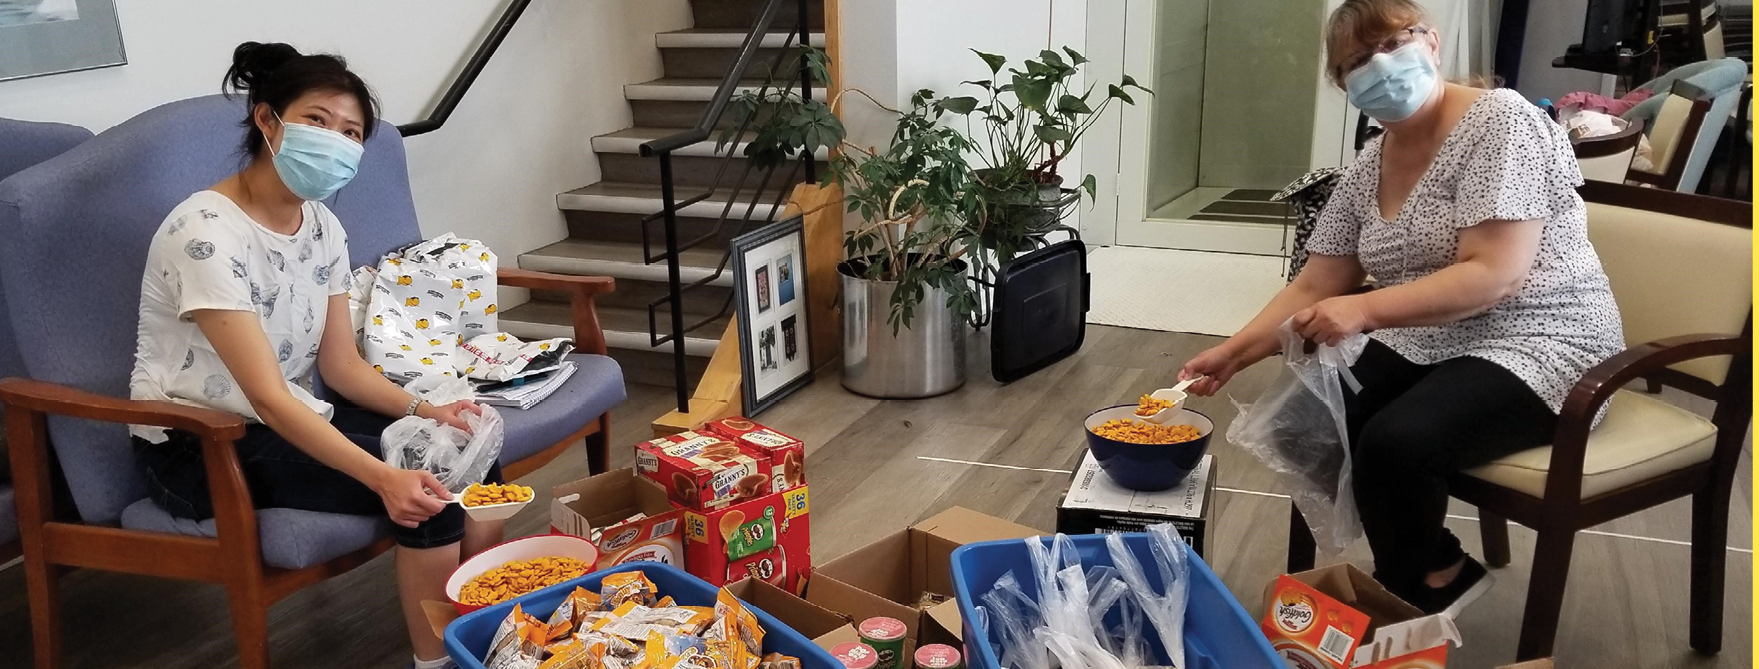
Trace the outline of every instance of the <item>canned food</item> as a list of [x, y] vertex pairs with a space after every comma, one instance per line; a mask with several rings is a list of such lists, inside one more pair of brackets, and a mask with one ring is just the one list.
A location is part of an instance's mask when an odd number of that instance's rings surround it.
[[862, 641], [873, 649], [878, 655], [878, 662], [875, 669], [900, 669], [901, 659], [907, 628], [903, 622], [889, 617], [874, 617], [862, 621], [857, 630]]
[[942, 644], [927, 644], [917, 649], [914, 655], [915, 664], [918, 669], [962, 669], [962, 656], [958, 650], [950, 646]]
[[871, 647], [863, 643], [849, 642], [832, 647], [831, 652], [846, 669], [875, 669], [878, 661], [878, 653]]

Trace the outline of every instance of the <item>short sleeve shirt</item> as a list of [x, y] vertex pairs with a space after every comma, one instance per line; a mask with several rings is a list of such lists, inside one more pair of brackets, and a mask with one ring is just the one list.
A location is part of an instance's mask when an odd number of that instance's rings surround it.
[[[308, 377], [318, 354], [330, 296], [347, 293], [351, 282], [345, 233], [334, 215], [322, 203], [309, 202], [302, 206], [302, 222], [297, 234], [283, 235], [262, 227], [224, 195], [204, 190], [189, 197], [168, 215], [150, 243], [142, 284], [137, 349], [129, 392], [133, 399], [170, 401], [235, 413], [255, 422], [259, 418], [232, 376], [192, 318], [192, 312], [205, 309], [255, 312], [294, 396], [328, 419], [332, 406], [312, 396], [298, 381]], [[163, 429], [133, 425], [130, 432], [154, 442], [164, 441]]]
[[1323, 210], [1307, 247], [1310, 253], [1357, 257], [1363, 268], [1381, 284], [1391, 286], [1419, 280], [1456, 262], [1459, 231], [1489, 220], [1543, 220], [1543, 234], [1534, 264], [1520, 287], [1484, 313], [1446, 325], [1390, 328], [1369, 334], [1413, 363], [1434, 364], [1464, 355], [1486, 359], [1518, 375], [1556, 413], [1571, 389], [1589, 369], [1624, 349], [1621, 321], [1605, 272], [1587, 236], [1585, 205], [1574, 190], [1583, 182], [1566, 133], [1539, 109], [1511, 90], [1501, 89], [1481, 94], [1445, 140], [1433, 162], [1392, 220], [1382, 218], [1378, 201], [1383, 136], [1370, 142], [1349, 168]]

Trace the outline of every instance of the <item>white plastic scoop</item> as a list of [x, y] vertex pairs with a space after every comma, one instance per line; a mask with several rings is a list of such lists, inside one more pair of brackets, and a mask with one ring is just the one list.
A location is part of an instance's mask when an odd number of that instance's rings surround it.
[[1200, 376], [1182, 381], [1170, 388], [1160, 389], [1150, 394], [1152, 398], [1171, 402], [1171, 405], [1149, 416], [1136, 416], [1152, 424], [1163, 424], [1178, 414], [1188, 396], [1185, 390], [1195, 382], [1205, 377]]

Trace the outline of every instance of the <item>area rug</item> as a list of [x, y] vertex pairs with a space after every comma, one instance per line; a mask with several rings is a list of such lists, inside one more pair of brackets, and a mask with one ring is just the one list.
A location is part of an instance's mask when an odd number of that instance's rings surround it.
[[1088, 316], [1088, 323], [1152, 330], [1226, 336], [1236, 333], [1284, 286], [1285, 259], [1276, 257], [1123, 246], [1111, 246], [1091, 249], [1087, 262], [1092, 279], [1092, 304]]

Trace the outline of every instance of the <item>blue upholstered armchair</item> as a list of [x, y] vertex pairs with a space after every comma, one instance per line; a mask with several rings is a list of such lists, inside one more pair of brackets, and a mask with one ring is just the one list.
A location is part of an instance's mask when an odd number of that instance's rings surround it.
[[[66, 124], [0, 119], [0, 182], [17, 172], [60, 154], [93, 136], [86, 128]], [[0, 481], [0, 563], [20, 555], [18, 524], [14, 503], [14, 490], [9, 481]], [[0, 317], [0, 378], [22, 374], [22, 369], [11, 327]], [[6, 311], [4, 295], [0, 293], [0, 315]]]
[[[22, 377], [0, 381], [17, 482], [19, 515], [38, 667], [57, 665], [59, 617], [55, 573], [61, 564], [224, 584], [228, 592], [242, 667], [256, 669], [268, 666], [266, 607], [292, 592], [363, 563], [390, 546], [387, 519], [283, 509], [254, 510], [231, 444], [244, 430], [237, 415], [178, 405], [126, 400], [135, 342], [140, 283], [149, 240], [173, 205], [242, 167], [243, 100], [212, 96], [175, 102], [152, 109], [0, 184], [0, 234], [11, 243], [12, 256], [0, 269], [0, 285], [22, 357]], [[580, 369], [556, 394], [528, 411], [504, 410], [507, 436], [501, 460], [508, 478], [523, 476], [584, 440], [589, 471], [601, 472], [607, 464], [608, 411], [626, 397], [621, 371], [608, 357], [594, 310], [594, 295], [613, 289], [610, 278], [567, 276], [504, 268], [501, 284], [571, 294]], [[382, 122], [367, 146], [358, 176], [328, 203], [348, 231], [353, 265], [373, 263], [386, 251], [420, 238], [401, 138], [395, 128]], [[174, 518], [148, 499], [124, 424], [154, 424], [201, 434], [216, 518], [200, 522]], [[66, 479], [78, 517], [58, 517], [51, 502], [51, 462]]]

